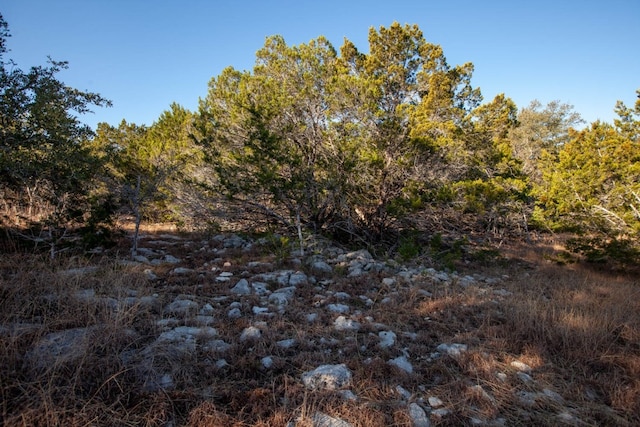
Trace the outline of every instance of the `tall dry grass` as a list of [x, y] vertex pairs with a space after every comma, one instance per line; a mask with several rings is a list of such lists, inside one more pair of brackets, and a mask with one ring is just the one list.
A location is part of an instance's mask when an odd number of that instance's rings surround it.
[[[164, 279], [149, 283], [140, 266], [122, 265], [113, 259], [62, 258], [52, 262], [47, 256], [4, 254], [0, 260], [0, 424], [8, 426], [169, 426], [287, 426], [294, 420], [297, 427], [314, 425], [320, 412], [362, 427], [411, 426], [407, 405], [415, 401], [426, 407], [429, 397], [438, 396], [448, 413], [430, 418], [433, 426], [485, 425], [640, 425], [640, 284], [636, 278], [610, 275], [577, 266], [561, 267], [539, 260], [524, 267], [514, 261], [483, 269], [484, 276], [505, 277], [499, 284], [469, 286], [437, 284], [426, 279], [411, 286], [401, 283], [396, 287], [381, 286], [381, 276], [347, 278], [337, 272], [327, 290], [348, 292], [354, 297], [349, 304], [360, 311], [361, 331], [334, 331], [331, 314], [318, 308], [319, 290], [311, 286], [299, 289], [284, 316], [271, 319], [260, 343], [238, 342], [241, 331], [255, 321], [248, 318], [226, 320], [224, 306], [216, 314], [219, 337], [232, 345], [222, 354], [212, 355], [199, 351], [179, 356], [158, 354], [156, 361], [174, 373], [174, 389], [147, 389], [136, 366], [122, 356], [146, 347], [161, 333], [154, 322], [164, 316], [159, 308], [119, 303], [129, 295], [160, 294], [159, 301], [164, 304], [187, 292], [207, 301], [226, 294], [224, 289], [197, 276], [169, 277], [167, 269], [157, 271]], [[344, 399], [338, 392], [306, 391], [300, 380], [301, 373], [325, 363], [344, 363], [353, 371], [355, 400]], [[37, 351], [53, 333], [73, 330], [84, 335], [73, 343], [79, 347], [56, 356]], [[439, 343], [465, 343], [469, 350], [458, 357], [431, 357]], [[398, 333], [397, 346], [390, 349], [379, 349], [376, 322]], [[247, 252], [229, 253], [223, 261], [229, 261], [239, 276], [252, 254]], [[402, 353], [408, 353], [415, 372], [409, 375], [386, 362]], [[203, 254], [173, 253], [188, 260], [192, 268], [209, 260]], [[531, 382], [510, 366], [514, 360], [530, 366]], [[260, 358], [267, 355], [275, 357], [272, 370], [261, 368]], [[280, 349], [274, 342], [295, 337], [295, 347]], [[231, 362], [225, 369], [211, 366], [217, 356]], [[371, 306], [359, 302], [357, 295], [368, 295], [375, 304]], [[260, 301], [250, 296], [242, 303], [249, 309]], [[305, 321], [310, 310], [319, 313], [317, 322]], [[265, 260], [264, 250], [256, 250], [255, 256]], [[399, 387], [409, 392], [410, 398], [400, 395]], [[82, 297], [89, 288], [95, 297]], [[531, 404], [522, 397], [535, 396]]]

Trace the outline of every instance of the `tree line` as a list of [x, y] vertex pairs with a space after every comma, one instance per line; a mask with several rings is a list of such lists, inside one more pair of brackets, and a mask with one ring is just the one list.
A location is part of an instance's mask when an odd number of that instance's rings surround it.
[[473, 64], [449, 65], [441, 47], [426, 41], [418, 26], [396, 24], [369, 30], [368, 54], [346, 39], [338, 50], [324, 36], [301, 45], [288, 45], [281, 36], [270, 36], [257, 54], [253, 70], [226, 69], [210, 80], [208, 92], [194, 112], [174, 103], [150, 127], [122, 121], [117, 127], [101, 122], [94, 131], [81, 123], [77, 117], [94, 107], [111, 104], [103, 96], [66, 87], [56, 76], [68, 64], [49, 60], [48, 65], [23, 71], [5, 57], [9, 25], [0, 17], [0, 191], [2, 195], [2, 225], [5, 231], [48, 245], [53, 255], [64, 248], [70, 236], [84, 236], [85, 245], [96, 244], [95, 239], [113, 232], [112, 218], [125, 211], [133, 216], [137, 231], [142, 220], [174, 221], [187, 229], [215, 228], [227, 221], [249, 220], [257, 228], [276, 225], [294, 234], [319, 233], [341, 241], [380, 246], [392, 250], [407, 237], [447, 232], [480, 236], [525, 236], [534, 231], [570, 231], [576, 235], [572, 248], [593, 258], [637, 259], [640, 238], [640, 99], [632, 108], [618, 102], [614, 123], [595, 122], [577, 130], [583, 122], [572, 106], [555, 101], [543, 106], [536, 101], [520, 109], [503, 93], [487, 102], [472, 84]]

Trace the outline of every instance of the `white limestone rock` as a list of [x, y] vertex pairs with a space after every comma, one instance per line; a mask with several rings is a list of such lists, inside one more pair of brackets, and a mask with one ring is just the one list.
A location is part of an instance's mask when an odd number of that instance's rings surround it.
[[338, 364], [336, 365], [322, 365], [311, 371], [306, 372], [302, 376], [303, 384], [308, 388], [314, 390], [338, 390], [350, 386], [352, 379], [352, 374], [345, 364]]

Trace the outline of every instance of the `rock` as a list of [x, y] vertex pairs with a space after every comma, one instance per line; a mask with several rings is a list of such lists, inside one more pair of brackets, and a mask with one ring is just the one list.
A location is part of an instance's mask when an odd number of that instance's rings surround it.
[[261, 338], [262, 334], [261, 330], [254, 326], [250, 326], [250, 327], [245, 328], [241, 334], [240, 339], [240, 341], [256, 340], [260, 338]]
[[459, 357], [463, 353], [467, 351], [467, 345], [458, 343], [448, 344], [444, 343], [439, 345], [436, 349], [438, 352], [447, 354], [452, 357]]
[[174, 269], [171, 273], [177, 275], [183, 275], [188, 274], [193, 272], [194, 270], [189, 268], [183, 267], [178, 267]]
[[216, 352], [224, 352], [231, 348], [231, 345], [225, 342], [224, 340], [214, 339], [215, 340], [210, 340], [208, 341], [202, 346], [203, 350], [207, 351]]
[[187, 299], [176, 299], [171, 303], [167, 305], [164, 309], [165, 313], [184, 314], [191, 312], [197, 312], [199, 305], [197, 302]]
[[387, 348], [391, 347], [395, 344], [396, 340], [396, 335], [394, 332], [390, 331], [382, 331], [378, 333], [380, 340], [379, 344], [377, 345], [381, 348]]
[[444, 402], [439, 398], [435, 396], [432, 396], [428, 398], [428, 402], [429, 404], [432, 408], [436, 408], [440, 407], [444, 405]]
[[336, 313], [346, 314], [350, 311], [350, 307], [344, 304], [329, 304], [327, 307], [329, 311]]
[[345, 364], [339, 364], [337, 365], [322, 365], [311, 371], [307, 372], [302, 375], [302, 381], [307, 388], [314, 390], [336, 390], [347, 387], [351, 384], [352, 374]]
[[156, 339], [156, 344], [167, 342], [177, 344], [183, 351], [195, 351], [196, 347], [196, 339], [200, 337], [204, 338], [218, 336], [218, 331], [214, 328], [207, 326], [198, 327], [194, 326], [179, 326], [163, 333]]
[[27, 355], [27, 359], [31, 360], [32, 365], [42, 369], [62, 363], [72, 362], [81, 357], [89, 350], [90, 338], [97, 327], [88, 327], [76, 328], [50, 333], [41, 338]]
[[321, 412], [316, 412], [311, 416], [312, 426], [315, 427], [352, 427], [352, 424], [340, 419], [332, 417], [328, 415]]
[[338, 300], [347, 300], [351, 298], [351, 295], [345, 292], [337, 292], [332, 295]]
[[445, 408], [439, 408], [432, 411], [431, 410], [431, 415], [432, 415], [438, 418], [442, 418], [449, 415], [451, 411]]
[[344, 316], [340, 316], [334, 320], [334, 329], [341, 331], [355, 331], [359, 330], [361, 326], [360, 323], [351, 319], [348, 319]]
[[553, 401], [557, 403], [562, 404], [564, 401], [563, 397], [558, 393], [554, 391], [547, 388], [544, 388], [542, 392], [546, 397]]
[[276, 345], [279, 347], [284, 349], [288, 349], [294, 346], [296, 342], [296, 340], [294, 339], [286, 339], [278, 341], [277, 340]]
[[388, 363], [404, 371], [409, 374], [413, 374], [413, 366], [408, 360], [406, 356], [400, 356], [396, 358], [388, 361]]
[[257, 296], [264, 296], [269, 294], [270, 292], [268, 289], [268, 284], [263, 282], [253, 282], [251, 285], [253, 290]]
[[329, 264], [324, 261], [316, 261], [311, 264], [310, 268], [311, 272], [315, 274], [320, 276], [325, 275], [330, 275], [333, 273], [333, 269]]
[[233, 275], [233, 273], [229, 272], [221, 272], [216, 278], [216, 282], [222, 283], [230, 281], [230, 280]]
[[150, 269], [146, 269], [145, 268], [144, 273], [148, 280], [153, 281], [157, 280], [158, 278], [158, 276]]
[[262, 315], [267, 314], [269, 313], [269, 309], [265, 307], [255, 306], [252, 309], [253, 314], [256, 315]]
[[242, 317], [242, 314], [240, 309], [236, 307], [234, 307], [227, 312], [227, 317], [231, 319], [236, 319]]
[[525, 383], [529, 383], [533, 382], [533, 378], [528, 374], [524, 372], [517, 372], [516, 375], [521, 381]]
[[237, 295], [247, 295], [251, 294], [251, 288], [248, 281], [245, 279], [240, 279], [231, 290], [231, 292]]
[[225, 248], [229, 248], [233, 249], [242, 248], [249, 243], [242, 238], [234, 234], [232, 234], [224, 239], [223, 242], [223, 247]]
[[533, 369], [528, 365], [520, 361], [516, 360], [510, 363], [510, 366], [521, 372], [530, 373]]
[[392, 286], [396, 283], [396, 279], [392, 277], [382, 278], [382, 284], [385, 286]]
[[87, 267], [82, 267], [69, 269], [61, 271], [57, 273], [64, 276], [69, 276], [84, 275], [94, 273], [98, 271], [98, 267], [96, 266], [85, 266]]
[[74, 293], [74, 297], [79, 300], [83, 301], [88, 302], [95, 299], [96, 294], [94, 289], [82, 289], [75, 292]]
[[402, 386], [398, 385], [397, 387], [396, 385], [396, 390], [401, 397], [405, 400], [409, 400], [411, 398], [412, 394]]
[[164, 256], [163, 260], [165, 263], [172, 264], [177, 264], [181, 262], [181, 260], [169, 254], [168, 254]]
[[302, 272], [298, 271], [294, 273], [293, 273], [289, 276], [288, 283], [289, 286], [293, 287], [301, 285], [307, 283], [308, 279], [307, 275]]
[[534, 407], [536, 404], [537, 399], [540, 397], [539, 394], [534, 392], [518, 391], [516, 395], [521, 404], [528, 407]]
[[421, 406], [414, 402], [410, 404], [408, 408], [409, 410], [409, 415], [412, 421], [413, 427], [430, 427], [431, 425], [430, 421], [425, 411]]
[[563, 411], [557, 416], [560, 421], [565, 424], [576, 425], [580, 425], [582, 424], [581, 420], [574, 416], [574, 415], [567, 411]]
[[266, 356], [261, 359], [261, 363], [264, 368], [266, 369], [270, 369], [273, 365], [274, 362], [272, 357], [270, 356]]
[[200, 309], [199, 313], [202, 315], [213, 315], [214, 311], [214, 309], [212, 305], [208, 303], [207, 303]]
[[145, 264], [149, 264], [150, 262], [148, 258], [142, 255], [135, 255], [134, 257], [133, 255], [133, 260], [140, 263]]

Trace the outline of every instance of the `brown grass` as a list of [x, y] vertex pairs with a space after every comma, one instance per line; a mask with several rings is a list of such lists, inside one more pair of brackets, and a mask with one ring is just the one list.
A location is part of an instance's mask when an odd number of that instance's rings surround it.
[[[154, 322], [163, 316], [159, 308], [139, 305], [112, 307], [105, 298], [121, 299], [131, 294], [142, 296], [157, 293], [163, 305], [180, 295], [190, 295], [202, 303], [227, 294], [227, 290], [211, 281], [203, 262], [212, 262], [206, 254], [195, 251], [204, 237], [193, 237], [193, 245], [177, 245], [173, 254], [185, 260], [184, 266], [200, 269], [188, 277], [171, 276], [168, 267], [155, 269], [162, 278], [157, 282], [148, 282], [141, 266], [122, 265], [113, 258], [60, 258], [54, 265], [45, 256], [5, 254], [0, 259], [0, 424], [7, 426], [78, 426], [82, 425], [167, 426], [286, 426], [293, 420], [298, 427], [313, 425], [314, 416], [320, 412], [362, 427], [412, 425], [406, 408], [410, 401], [425, 405], [429, 397], [438, 396], [449, 413], [441, 417], [432, 415], [433, 426], [470, 425], [479, 421], [509, 425], [563, 425], [563, 412], [575, 418], [565, 418], [565, 425], [640, 425], [640, 284], [636, 278], [591, 270], [578, 264], [559, 266], [545, 261], [538, 251], [528, 249], [520, 259], [483, 269], [484, 276], [505, 277], [499, 284], [466, 287], [433, 283], [427, 278], [413, 287], [401, 282], [389, 288], [381, 285], [382, 274], [352, 280], [337, 274], [328, 290], [348, 292], [353, 298], [347, 303], [360, 311], [361, 331], [336, 332], [331, 326], [334, 316], [313, 306], [321, 292], [311, 286], [299, 289], [285, 315], [269, 319], [261, 341], [240, 343], [238, 338], [243, 329], [255, 322], [248, 315], [232, 322], [226, 318], [226, 305], [216, 306], [215, 325], [220, 338], [233, 345], [222, 354], [212, 355], [199, 350], [185, 355], [160, 354], [154, 363], [173, 374], [175, 388], [149, 391], [136, 371], [145, 367], [123, 362], [122, 355], [150, 344], [160, 332]], [[338, 392], [305, 390], [299, 375], [324, 363], [344, 363], [354, 372], [352, 390], [359, 400], [345, 400]], [[46, 361], [30, 358], [34, 347], [49, 333], [92, 326], [75, 357], [52, 357]], [[258, 248], [251, 252], [228, 251], [219, 263], [231, 262], [227, 269], [240, 276], [247, 261], [277, 262], [275, 257]], [[365, 318], [370, 317], [398, 334], [394, 349], [379, 349], [377, 331]], [[431, 357], [438, 343], [468, 344], [468, 351], [459, 357]], [[399, 348], [408, 352], [415, 374], [408, 375], [386, 362], [400, 354]], [[511, 364], [514, 360], [528, 364], [533, 381], [527, 382]], [[276, 340], [296, 338], [296, 345], [286, 350], [275, 345]], [[250, 296], [242, 301], [242, 311], [247, 314], [258, 300]], [[91, 288], [100, 299], [79, 299], [79, 292]], [[269, 371], [260, 365], [261, 357], [272, 356], [275, 364]], [[231, 365], [217, 369], [210, 360], [224, 357]], [[95, 267], [84, 274], [65, 274], [70, 268]], [[371, 307], [359, 302], [358, 295], [368, 295], [375, 303]], [[309, 324], [304, 315], [317, 311], [319, 320]], [[398, 393], [398, 385], [412, 394], [408, 402]], [[468, 266], [469, 274], [481, 268]], [[126, 241], [119, 250], [126, 254]]]

